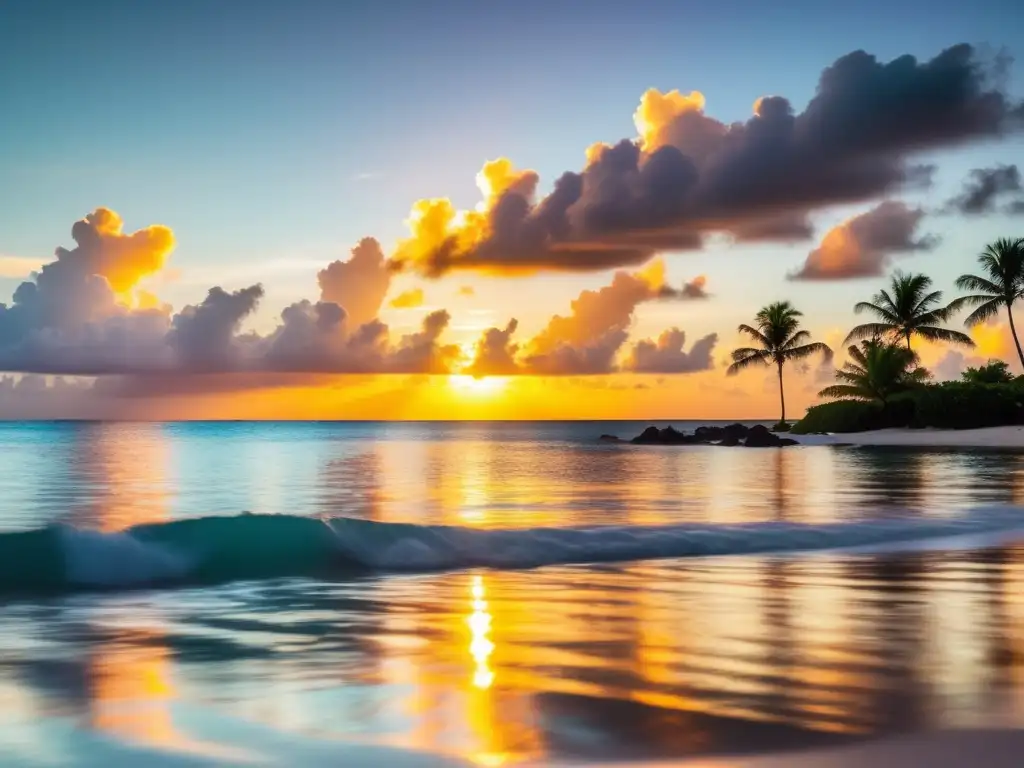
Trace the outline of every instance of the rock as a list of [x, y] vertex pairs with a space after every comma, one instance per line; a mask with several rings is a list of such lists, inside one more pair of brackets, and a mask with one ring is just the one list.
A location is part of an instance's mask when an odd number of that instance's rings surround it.
[[[735, 445], [740, 441], [746, 438], [751, 429], [740, 423], [735, 423], [722, 428], [722, 440], [724, 445], [726, 440], [729, 440], [729, 444]], [[732, 442], [734, 440], [737, 442]]]
[[716, 442], [722, 440], [724, 436], [724, 428], [715, 426], [701, 426], [696, 429], [693, 436], [697, 442]]
[[741, 443], [738, 437], [734, 435], [727, 435], [725, 438], [724, 436], [718, 444], [722, 446], [731, 447], [737, 446]]
[[599, 442], [621, 442], [619, 437], [615, 435], [607, 434], [602, 434], [599, 438]]
[[780, 439], [771, 433], [767, 428], [762, 425], [756, 425], [749, 429], [744, 443], [746, 447], [774, 447]]
[[647, 428], [638, 436], [632, 439], [631, 443], [640, 444], [655, 444], [661, 442], [661, 434], [657, 427], [652, 426]]
[[793, 445], [799, 445], [798, 441], [788, 438], [781, 438], [762, 425], [757, 425], [749, 429], [745, 443], [745, 447], [783, 447]]
[[677, 430], [673, 426], [668, 426], [660, 431], [660, 439], [663, 444], [688, 444], [694, 442], [693, 438]]

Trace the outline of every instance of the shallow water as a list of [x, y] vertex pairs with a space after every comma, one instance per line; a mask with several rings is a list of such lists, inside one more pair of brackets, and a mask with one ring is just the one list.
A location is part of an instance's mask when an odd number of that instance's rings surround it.
[[[334, 572], [148, 589], [7, 594], [0, 603], [0, 764], [52, 765], [138, 761], [139, 748], [217, 763], [254, 757], [339, 754], [347, 742], [408, 748], [491, 766], [527, 760], [670, 757], [807, 747], [936, 727], [1024, 723], [1024, 548], [1013, 535], [994, 543], [865, 553], [846, 552], [647, 560], [509, 570], [470, 567], [424, 574]], [[773, 450], [613, 446], [596, 443], [599, 433], [635, 434], [643, 424], [72, 424], [0, 425], [0, 536], [60, 522], [108, 533], [147, 523], [251, 512], [479, 528], [797, 524], [823, 530], [859, 521], [915, 521], [932, 531], [982, 506], [1007, 518], [1024, 499], [1024, 455], [1005, 452], [902, 451], [813, 447]]]

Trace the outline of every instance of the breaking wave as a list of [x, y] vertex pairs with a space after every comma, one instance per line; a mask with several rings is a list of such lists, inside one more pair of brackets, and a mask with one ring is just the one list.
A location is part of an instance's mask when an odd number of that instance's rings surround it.
[[653, 526], [607, 526], [579, 528], [490, 529], [378, 522], [344, 517], [322, 519], [288, 515], [252, 515], [203, 517], [136, 526], [119, 532], [102, 532], [58, 525], [28, 531], [0, 533], [0, 594], [27, 591], [65, 591], [83, 589], [112, 589], [301, 576], [341, 576], [380, 572], [421, 572], [475, 567], [526, 568], [547, 565], [789, 552], [918, 544], [950, 537], [989, 535], [1024, 528], [1024, 509], [996, 506], [953, 518], [908, 517], [823, 524], [757, 523], [732, 525], [684, 524]]

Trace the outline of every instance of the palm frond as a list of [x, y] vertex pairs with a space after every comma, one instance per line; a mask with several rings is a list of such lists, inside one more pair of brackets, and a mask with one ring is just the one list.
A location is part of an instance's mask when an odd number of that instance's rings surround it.
[[852, 398], [860, 400], [869, 400], [874, 399], [873, 395], [857, 386], [851, 385], [836, 384], [825, 388], [819, 391], [818, 395], [819, 397], [835, 399], [848, 398]]
[[978, 276], [970, 274], [963, 274], [956, 279], [955, 284], [958, 290], [967, 291], [983, 292], [994, 296], [1003, 295], [1005, 289], [991, 280]]
[[762, 350], [753, 350], [754, 354], [738, 358], [734, 355], [734, 361], [728, 368], [726, 372], [729, 376], [735, 375], [749, 367], [756, 365], [768, 366], [768, 355], [766, 351]]
[[812, 342], [807, 344], [785, 350], [785, 359], [792, 360], [798, 360], [803, 359], [815, 354], [821, 354], [826, 362], [831, 360], [833, 356], [832, 349], [822, 342]]
[[848, 334], [842, 343], [845, 345], [859, 340], [892, 335], [898, 332], [892, 325], [884, 323], [868, 323], [854, 327]]
[[965, 318], [964, 325], [968, 327], [972, 327], [980, 324], [998, 315], [1004, 303], [998, 298], [989, 301], [979, 306]]
[[933, 341], [938, 341], [962, 345], [973, 348], [975, 344], [971, 337], [961, 332], [933, 326], [922, 326], [915, 329], [916, 333], [926, 339]]
[[769, 338], [759, 330], [747, 324], [740, 324], [737, 329], [738, 332], [750, 336], [755, 341], [761, 344], [766, 348], [771, 346], [771, 342]]

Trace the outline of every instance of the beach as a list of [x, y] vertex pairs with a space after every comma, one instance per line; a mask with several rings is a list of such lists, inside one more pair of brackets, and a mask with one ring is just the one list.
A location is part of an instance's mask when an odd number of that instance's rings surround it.
[[949, 448], [987, 448], [1024, 449], [1024, 426], [1001, 426], [988, 428], [957, 430], [923, 429], [888, 429], [854, 433], [822, 435], [792, 435], [793, 439], [804, 445], [830, 445], [841, 444], [867, 446], [879, 446]]

